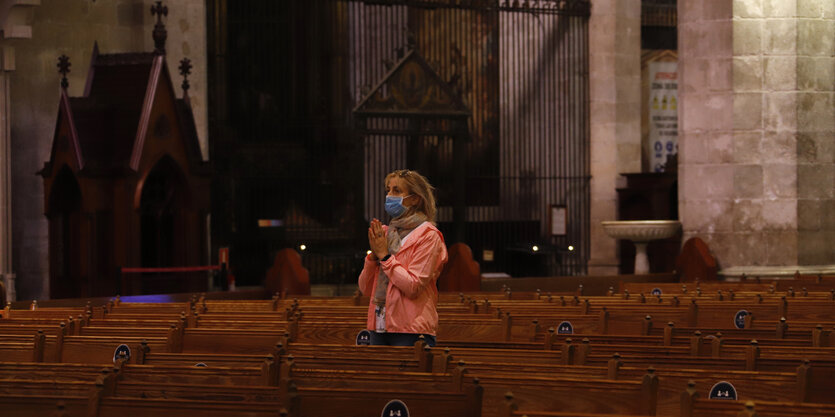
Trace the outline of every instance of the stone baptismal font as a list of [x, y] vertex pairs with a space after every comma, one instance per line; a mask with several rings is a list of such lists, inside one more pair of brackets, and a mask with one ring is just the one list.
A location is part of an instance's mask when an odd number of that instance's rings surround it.
[[646, 249], [647, 245], [651, 240], [664, 239], [669, 238], [675, 235], [681, 227], [681, 223], [677, 220], [631, 220], [627, 221], [606, 221], [600, 222], [604, 230], [609, 236], [615, 239], [624, 239], [631, 240], [635, 245], [636, 249], [634, 274], [648, 274], [650, 269]]

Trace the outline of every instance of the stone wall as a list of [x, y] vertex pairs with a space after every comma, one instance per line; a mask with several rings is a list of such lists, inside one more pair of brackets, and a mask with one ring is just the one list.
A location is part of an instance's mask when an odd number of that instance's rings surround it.
[[707, 8], [700, 2], [680, 0], [678, 6], [679, 44], [679, 216], [683, 226], [685, 239], [695, 236], [701, 237], [715, 250], [732, 246], [725, 238], [733, 231], [734, 179], [733, 150], [734, 146], [733, 123], [732, 55], [731, 34], [731, 1], [714, 2], [717, 7]]
[[[100, 53], [153, 51], [151, 32], [156, 19], [150, 15], [151, 0], [42, 0], [40, 7], [33, 10], [32, 38], [24, 41], [4, 40], [4, 45], [15, 48], [17, 69], [11, 74], [11, 114], [12, 190], [13, 256], [19, 299], [48, 298], [48, 234], [45, 216], [42, 179], [35, 174], [48, 158], [57, 115], [60, 76], [57, 71], [57, 57], [62, 54], [70, 56], [72, 65], [69, 80], [69, 94], [76, 97], [83, 93], [94, 42], [98, 42]], [[168, 31], [167, 60], [177, 91], [181, 80], [177, 68], [183, 56], [189, 56], [194, 66], [190, 94], [202, 147], [206, 158], [206, 53], [205, 4], [199, 0], [180, 0], [176, 2], [165, 2], [170, 10], [165, 20]]]
[[796, 86], [797, 135], [796, 139], [797, 167], [798, 264], [803, 265], [835, 264], [835, 1], [827, 0], [818, 1], [797, 0], [796, 19]]
[[734, 94], [734, 193], [736, 198], [733, 218], [734, 245], [726, 262], [735, 265], [797, 265], [797, 237], [796, 133], [797, 129], [795, 60], [797, 39], [794, 12], [787, 2], [756, 1], [735, 1], [733, 10]]
[[641, 100], [640, 33], [641, 5], [639, 0], [604, 0], [593, 2], [592, 14], [589, 25], [591, 160], [591, 254], [588, 274], [616, 274], [618, 270], [617, 248], [616, 241], [604, 233], [599, 222], [617, 219], [617, 199], [616, 190], [621, 173], [641, 173], [641, 139], [640, 122]]
[[816, 265], [835, 263], [835, 253], [832, 249], [834, 207], [835, 177], [833, 170], [833, 151], [835, 108], [833, 101], [833, 39], [833, 2], [812, 0], [724, 0], [710, 3], [710, 8], [701, 2], [679, 1], [680, 96], [680, 213], [686, 237], [698, 236], [707, 242], [722, 267]]
[[11, 149], [11, 130], [10, 126], [11, 112], [10, 92], [11, 86], [11, 74], [16, 68], [14, 48], [9, 40], [13, 39], [22, 40], [30, 39], [32, 35], [32, 8], [39, 6], [40, 1], [22, 2], [15, 0], [0, 0], [0, 69], [0, 279], [5, 289], [5, 300], [16, 300], [16, 289], [12, 250], [12, 193], [11, 168], [13, 156]]

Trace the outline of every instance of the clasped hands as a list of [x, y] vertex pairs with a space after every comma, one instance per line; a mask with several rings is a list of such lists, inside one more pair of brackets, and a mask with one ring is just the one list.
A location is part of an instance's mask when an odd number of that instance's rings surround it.
[[381, 259], [389, 254], [388, 249], [388, 244], [386, 236], [381, 223], [378, 219], [375, 218], [370, 222], [370, 226], [368, 230], [368, 236], [369, 246], [373, 256], [377, 260]]

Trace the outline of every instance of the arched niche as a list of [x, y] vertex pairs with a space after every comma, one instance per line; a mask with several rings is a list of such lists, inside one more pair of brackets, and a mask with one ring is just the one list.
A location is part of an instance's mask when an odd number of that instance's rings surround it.
[[72, 298], [81, 297], [83, 277], [83, 261], [85, 243], [82, 238], [83, 223], [81, 189], [75, 176], [68, 166], [64, 165], [59, 171], [52, 186], [48, 201], [47, 215], [49, 227], [50, 287], [50, 298]]

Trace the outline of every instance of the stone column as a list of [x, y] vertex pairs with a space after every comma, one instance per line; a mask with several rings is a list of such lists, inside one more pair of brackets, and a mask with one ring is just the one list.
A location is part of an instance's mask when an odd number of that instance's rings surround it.
[[[734, 99], [732, 81], [732, 9], [731, 0], [712, 1], [709, 8], [701, 2], [678, 0], [679, 60], [679, 164], [678, 168], [679, 198], [679, 216], [682, 223], [685, 240], [696, 235], [707, 242], [716, 253], [717, 247], [727, 247], [721, 239], [733, 230], [734, 187], [735, 167], [732, 163], [734, 144]], [[753, 99], [753, 107], [760, 108], [760, 104]]]
[[6, 299], [12, 301], [16, 299], [16, 289], [12, 258], [11, 171], [12, 154], [11, 149], [10, 72], [15, 69], [15, 53], [14, 49], [7, 40], [12, 39], [30, 39], [32, 31], [28, 22], [30, 14], [29, 9], [40, 4], [40, 0], [0, 0], [0, 27], [2, 31], [0, 38], [0, 276], [6, 288]]
[[591, 254], [587, 271], [591, 275], [617, 274], [619, 265], [616, 242], [603, 232], [600, 221], [617, 219], [617, 199], [616, 190], [621, 173], [641, 172], [641, 143], [640, 120], [641, 99], [640, 36], [641, 0], [603, 0], [593, 2], [589, 27], [591, 159]]
[[680, 114], [679, 203], [685, 238], [697, 236], [706, 241], [723, 269], [762, 267], [794, 270], [796, 266], [834, 264], [835, 256], [831, 243], [835, 233], [835, 170], [833, 164], [835, 149], [835, 104], [832, 97], [835, 78], [835, 2], [813, 0], [727, 0], [712, 2], [696, 2], [679, 0], [679, 8]]
[[2, 49], [3, 61], [0, 70], [0, 276], [6, 288], [6, 300], [12, 301], [16, 299], [15, 282], [15, 276], [13, 272], [12, 257], [11, 199], [11, 158], [10, 135], [9, 89], [9, 78], [6, 72], [10, 70], [7, 66], [9, 60], [5, 59], [7, 54], [13, 55], [13, 51]]
[[797, 35], [795, 63], [796, 67], [797, 111], [797, 177], [798, 265], [835, 265], [835, 1], [797, 0], [796, 19]]

